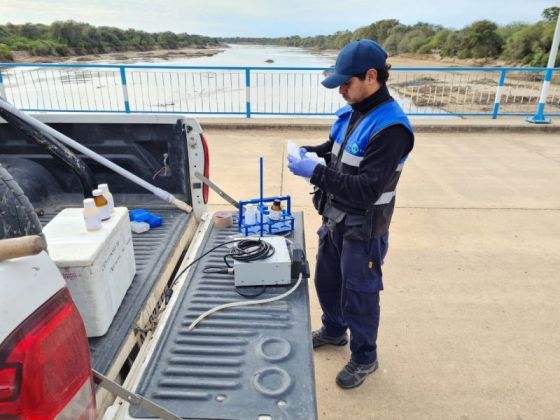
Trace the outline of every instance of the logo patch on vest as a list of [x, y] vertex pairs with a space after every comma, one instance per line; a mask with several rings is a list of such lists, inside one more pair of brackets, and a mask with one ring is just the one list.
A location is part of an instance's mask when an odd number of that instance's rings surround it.
[[358, 153], [359, 149], [359, 147], [357, 143], [355, 143], [351, 145], [350, 150], [352, 154], [356, 155]]

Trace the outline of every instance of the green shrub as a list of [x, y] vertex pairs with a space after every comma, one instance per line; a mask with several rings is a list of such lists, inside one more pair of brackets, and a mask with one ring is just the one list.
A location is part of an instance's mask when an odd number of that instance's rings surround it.
[[11, 61], [15, 60], [13, 54], [9, 48], [6, 44], [0, 44], [0, 61]]
[[31, 47], [30, 49], [30, 53], [35, 56], [43, 56], [52, 55], [53, 51], [52, 47], [47, 43], [43, 41], [32, 41]]

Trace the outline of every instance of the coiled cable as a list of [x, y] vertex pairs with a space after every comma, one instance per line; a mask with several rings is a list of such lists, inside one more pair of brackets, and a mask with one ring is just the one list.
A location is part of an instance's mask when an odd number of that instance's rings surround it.
[[271, 257], [275, 251], [274, 247], [270, 243], [259, 238], [258, 240], [250, 239], [245, 239], [240, 241], [233, 247], [229, 253], [224, 256], [224, 260], [227, 266], [231, 267], [227, 260], [228, 257], [241, 262], [251, 262]]

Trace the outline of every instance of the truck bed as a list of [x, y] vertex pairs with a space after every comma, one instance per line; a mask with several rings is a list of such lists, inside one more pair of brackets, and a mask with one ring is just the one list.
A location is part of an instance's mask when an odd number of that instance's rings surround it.
[[[183, 418], [228, 419], [313, 419], [317, 417], [311, 339], [307, 278], [289, 297], [267, 304], [225, 309], [206, 318], [192, 331], [187, 330], [190, 323], [207, 310], [227, 302], [246, 300], [234, 291], [233, 276], [225, 274], [205, 274], [202, 270], [206, 265], [223, 265], [222, 257], [229, 250], [223, 246], [200, 260], [189, 274], [162, 333], [156, 344], [136, 391]], [[212, 226], [206, 233], [199, 255], [227, 240], [229, 236], [236, 233], [236, 228], [216, 229]], [[293, 242], [292, 248], [305, 249], [302, 214], [296, 214], [296, 232], [290, 238]], [[296, 282], [293, 278], [291, 286], [268, 287], [259, 298], [267, 298], [284, 293]], [[144, 418], [152, 416], [138, 408], [130, 408], [129, 415], [133, 418]]]
[[[120, 380], [126, 372], [129, 359], [135, 356], [135, 350], [143, 340], [143, 329], [154, 327], [150, 317], [187, 245], [194, 234], [198, 223], [194, 216], [176, 209], [127, 179], [115, 173], [83, 154], [76, 153], [90, 169], [96, 183], [108, 183], [118, 206], [124, 206], [130, 209], [145, 208], [163, 217], [164, 222], [162, 226], [143, 234], [133, 234], [137, 273], [106, 335], [102, 337], [89, 339], [94, 368], [112, 379]], [[163, 116], [134, 116], [45, 114], [36, 116], [56, 129], [143, 179], [171, 193], [179, 199], [192, 204], [186, 131], [199, 128], [196, 121], [175, 115]], [[33, 205], [44, 225], [65, 207], [81, 207], [84, 196], [79, 179], [69, 168], [24, 134], [0, 119], [0, 161], [17, 181]], [[166, 161], [166, 172], [162, 172], [162, 163]]]

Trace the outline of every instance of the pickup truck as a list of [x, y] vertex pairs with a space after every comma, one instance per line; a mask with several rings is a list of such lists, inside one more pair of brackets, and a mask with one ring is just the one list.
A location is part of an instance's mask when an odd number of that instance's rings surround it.
[[[295, 212], [295, 229], [288, 238], [292, 255], [299, 255], [298, 264], [292, 263], [292, 284], [265, 288], [259, 299], [282, 295], [303, 277], [304, 281], [288, 296], [275, 302], [226, 309], [209, 316], [194, 331], [187, 328], [204, 311], [228, 302], [253, 299], [235, 293], [232, 274], [210, 273], [205, 267], [222, 260], [228, 249], [219, 245], [237, 235], [236, 225], [219, 229], [206, 207], [208, 192], [206, 185], [193, 176], [196, 170], [208, 176], [210, 156], [202, 128], [195, 119], [184, 115], [137, 115], [70, 113], [34, 114], [36, 119], [194, 207], [190, 214], [165, 202], [83, 154], [73, 156], [87, 167], [97, 183], [108, 183], [117, 205], [132, 209], [143, 208], [164, 218], [161, 226], [140, 234], [132, 234], [136, 273], [105, 335], [89, 339], [66, 282], [46, 250], [34, 254], [0, 260], [0, 418], [83, 419], [199, 418], [208, 419], [313, 419], [317, 417], [311, 342], [303, 215]], [[82, 207], [85, 182], [49, 149], [20, 128], [0, 119], [0, 245], [17, 237], [42, 236], [42, 230], [62, 209]], [[92, 369], [120, 391], [107, 392], [103, 382], [93, 377]]]

